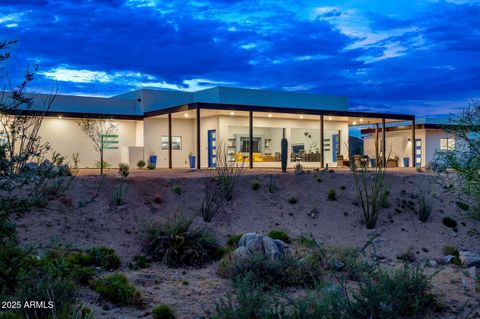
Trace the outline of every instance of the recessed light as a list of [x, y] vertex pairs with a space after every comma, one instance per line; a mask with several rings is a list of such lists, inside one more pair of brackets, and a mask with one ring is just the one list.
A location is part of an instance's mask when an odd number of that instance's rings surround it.
[[355, 121], [354, 120], [353, 125], [356, 125], [358, 123]]
[[268, 117], [270, 117], [271, 119], [272, 115], [271, 112], [270, 114], [269, 112]]
[[332, 117], [329, 117], [328, 120], [332, 120]]
[[185, 113], [184, 116], [186, 118], [190, 115], [187, 113]]
[[60, 119], [62, 119], [62, 116], [60, 115], [57, 117]]
[[362, 119], [361, 117], [360, 122], [363, 122], [363, 118]]
[[305, 117], [302, 115], [300, 115], [300, 119], [303, 119]]
[[230, 111], [230, 115], [233, 116], [234, 114], [233, 110], [231, 113]]

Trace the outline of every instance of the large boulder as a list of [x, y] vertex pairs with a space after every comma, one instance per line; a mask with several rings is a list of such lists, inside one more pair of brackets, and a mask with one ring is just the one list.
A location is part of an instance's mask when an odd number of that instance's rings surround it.
[[38, 163], [34, 162], [28, 162], [30, 163], [26, 163], [23, 167], [23, 171], [36, 171], [40, 168], [39, 167]]
[[253, 233], [244, 233], [240, 239], [238, 244], [238, 248], [232, 253], [235, 258], [239, 257], [243, 258], [255, 254], [259, 254], [264, 255], [272, 259], [278, 259], [283, 257], [293, 252], [293, 247], [290, 245], [282, 241], [277, 239], [273, 239], [267, 236], [261, 234]]
[[42, 171], [48, 171], [52, 169], [54, 165], [53, 164], [52, 162], [47, 159], [45, 160], [39, 165], [39, 169]]
[[473, 253], [468, 251], [460, 251], [459, 254], [460, 259], [463, 265], [464, 265], [467, 267], [480, 267], [480, 254]]

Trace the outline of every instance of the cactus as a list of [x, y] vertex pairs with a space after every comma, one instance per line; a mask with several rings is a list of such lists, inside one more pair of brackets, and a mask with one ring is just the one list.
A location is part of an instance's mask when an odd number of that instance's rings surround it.
[[288, 141], [286, 138], [282, 138], [281, 143], [281, 160], [282, 172], [286, 172], [287, 168], [288, 147]]

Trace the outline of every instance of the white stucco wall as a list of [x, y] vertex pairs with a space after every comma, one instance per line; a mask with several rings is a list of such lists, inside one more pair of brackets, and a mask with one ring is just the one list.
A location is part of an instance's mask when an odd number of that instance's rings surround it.
[[[95, 151], [93, 142], [87, 137], [78, 124], [78, 120], [74, 119], [44, 118], [39, 134], [42, 138], [42, 142], [49, 142], [53, 150], [67, 157], [67, 161], [71, 160], [72, 154], [79, 153], [79, 167], [83, 168], [88, 167], [92, 168], [95, 167], [95, 162], [99, 160], [99, 153]], [[122, 147], [132, 146], [136, 145], [135, 133], [136, 129], [135, 121], [118, 121], [119, 148], [116, 150], [105, 149], [104, 154], [104, 160], [113, 167], [117, 167], [122, 160]]]

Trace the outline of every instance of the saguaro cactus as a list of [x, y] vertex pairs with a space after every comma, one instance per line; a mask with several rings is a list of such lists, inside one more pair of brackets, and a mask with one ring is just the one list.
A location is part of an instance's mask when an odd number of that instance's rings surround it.
[[282, 138], [281, 143], [281, 160], [282, 172], [286, 172], [287, 168], [288, 149], [288, 141], [286, 138]]

